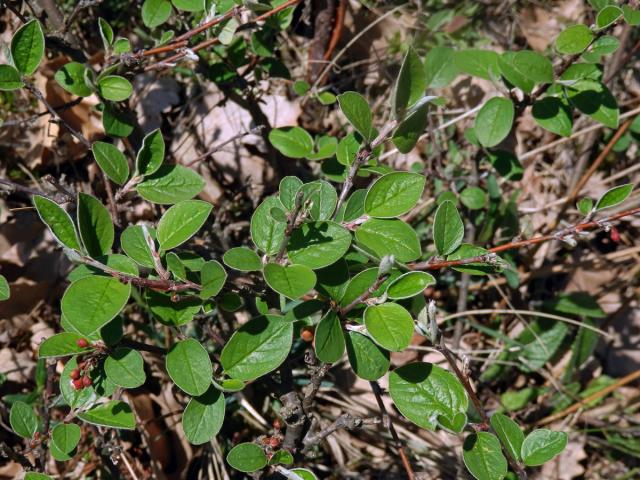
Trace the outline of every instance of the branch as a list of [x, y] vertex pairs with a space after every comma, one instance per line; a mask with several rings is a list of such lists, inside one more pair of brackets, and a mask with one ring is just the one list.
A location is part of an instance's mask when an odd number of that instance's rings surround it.
[[303, 204], [303, 199], [304, 195], [303, 191], [298, 191], [295, 198], [294, 208], [289, 214], [287, 220], [287, 224], [282, 241], [275, 259], [276, 262], [281, 262], [284, 257], [289, 240], [291, 234], [295, 228], [297, 219], [301, 211]]
[[346, 306], [337, 310], [339, 315], [344, 316], [360, 304], [363, 303], [371, 297], [375, 291], [379, 289], [382, 284], [389, 278], [389, 274], [385, 274], [378, 277], [374, 283], [364, 292]]
[[344, 429], [350, 430], [361, 427], [362, 425], [367, 424], [379, 423], [379, 418], [367, 418], [355, 417], [350, 413], [347, 412], [341, 415], [333, 422], [328, 426], [315, 434], [307, 434], [303, 441], [304, 447], [302, 452], [305, 453], [318, 444], [327, 437], [339, 430]]

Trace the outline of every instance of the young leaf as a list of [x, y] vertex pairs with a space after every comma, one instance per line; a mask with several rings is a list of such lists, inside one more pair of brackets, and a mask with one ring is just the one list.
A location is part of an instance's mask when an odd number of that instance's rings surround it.
[[614, 5], [608, 5], [599, 11], [596, 17], [596, 29], [599, 30], [605, 29], [617, 21], [623, 14], [623, 10], [618, 7]]
[[402, 351], [410, 344], [414, 329], [414, 325], [413, 320], [409, 312], [403, 307], [394, 303], [385, 303], [380, 305], [372, 305], [367, 307], [364, 313], [364, 322], [368, 333], [377, 344], [386, 349], [392, 351]]
[[464, 389], [456, 377], [447, 371], [433, 364], [421, 362], [417, 362], [402, 366], [390, 373], [389, 380], [389, 393], [394, 403], [401, 413], [412, 422], [423, 428], [435, 430], [439, 416], [447, 418], [452, 422], [457, 414], [466, 412], [468, 405], [468, 398]]
[[111, 181], [121, 185], [125, 183], [129, 175], [129, 166], [126, 158], [122, 152], [113, 145], [108, 143], [97, 141], [92, 146], [92, 151], [97, 163]]
[[38, 420], [31, 406], [21, 401], [15, 401], [11, 408], [9, 418], [10, 426], [16, 434], [24, 438], [29, 439], [33, 437], [38, 427]]
[[88, 253], [94, 258], [108, 253], [111, 249], [114, 239], [114, 228], [109, 211], [99, 200], [90, 195], [81, 192], [78, 193], [77, 210], [77, 218], [79, 229], [81, 239]]
[[0, 301], [5, 301], [9, 299], [10, 297], [10, 288], [8, 283], [6, 279], [3, 275], [0, 275]]
[[136, 187], [137, 192], [145, 199], [153, 203], [166, 204], [174, 204], [185, 200], [189, 200], [201, 192], [204, 187], [205, 183], [202, 177], [194, 171], [181, 165], [164, 165], [152, 174], [148, 176], [139, 184]]
[[171, 14], [171, 3], [167, 0], [145, 0], [142, 6], [141, 12], [143, 23], [149, 28], [154, 28], [166, 22]]
[[129, 98], [133, 91], [133, 88], [131, 84], [126, 78], [115, 75], [109, 75], [101, 78], [98, 82], [97, 86], [99, 95], [106, 100], [116, 101], [123, 101]]
[[161, 250], [167, 251], [180, 245], [196, 234], [203, 225], [211, 212], [213, 207], [210, 203], [199, 200], [185, 200], [174, 205], [167, 210], [159, 221], [157, 231], [157, 237]]
[[283, 321], [282, 317], [271, 315], [264, 315], [251, 320], [237, 330], [226, 344], [221, 354], [220, 360], [226, 374], [232, 378], [245, 381], [253, 380], [274, 370], [285, 360], [290, 350], [293, 338], [293, 324]]
[[414, 229], [406, 223], [397, 219], [370, 219], [360, 226], [356, 231], [355, 237], [358, 243], [362, 246], [371, 251], [380, 258], [389, 255], [393, 255], [395, 259], [401, 262], [408, 262], [416, 259], [420, 256], [421, 252], [419, 241], [416, 233]]
[[388, 371], [390, 364], [390, 355], [388, 351], [380, 347], [367, 336], [353, 331], [348, 331], [345, 338], [346, 342], [346, 348], [350, 364], [356, 375], [365, 380], [373, 381], [379, 379]]
[[252, 250], [246, 247], [234, 247], [223, 254], [223, 262], [229, 267], [235, 270], [248, 272], [249, 271], [254, 271], [262, 269], [262, 262], [259, 256]]
[[468, 436], [465, 440], [463, 446], [463, 458], [465, 465], [471, 474], [478, 480], [502, 480], [505, 476], [507, 472], [507, 461], [502, 452], [499, 440], [493, 434], [486, 432], [478, 432]]
[[65, 454], [71, 454], [78, 445], [81, 435], [81, 430], [79, 426], [71, 423], [67, 424], [62, 423], [57, 425], [52, 431], [51, 438], [52, 442], [58, 450]]
[[20, 75], [16, 68], [10, 65], [0, 65], [0, 91], [10, 91], [15, 90], [21, 88], [23, 84], [21, 80]]
[[286, 228], [286, 222], [281, 222], [276, 220], [271, 216], [270, 211], [281, 206], [277, 197], [269, 197], [262, 202], [256, 209], [252, 215], [250, 228], [252, 240], [258, 249], [269, 255], [273, 255], [277, 254], [284, 239], [284, 235]]
[[532, 107], [532, 114], [535, 121], [541, 126], [547, 130], [562, 136], [567, 137], [571, 135], [573, 121], [571, 111], [567, 104], [562, 99], [555, 97], [546, 97], [535, 102]]
[[316, 327], [315, 336], [315, 348], [316, 356], [322, 361], [328, 363], [333, 363], [338, 361], [343, 355], [345, 348], [345, 339], [340, 319], [334, 311], [330, 310], [325, 315]]
[[295, 203], [296, 195], [303, 183], [298, 177], [292, 176], [285, 176], [281, 181], [279, 185], [279, 197], [278, 197], [280, 201], [287, 211], [291, 211], [295, 208]]
[[200, 292], [200, 297], [204, 300], [217, 295], [222, 289], [227, 278], [227, 274], [224, 268], [219, 262], [213, 260], [207, 262], [203, 265], [200, 273], [201, 275], [201, 284], [202, 288]]
[[128, 348], [117, 348], [106, 357], [104, 364], [104, 371], [108, 378], [115, 384], [123, 388], [135, 388], [143, 384], [147, 378], [144, 369], [144, 362], [142, 356], [138, 351]]
[[300, 227], [294, 230], [287, 246], [289, 260], [293, 263], [304, 265], [312, 269], [322, 268], [332, 264], [342, 258], [349, 248], [351, 243], [351, 235], [347, 229], [334, 222], [325, 221], [305, 223]]
[[313, 288], [316, 282], [316, 275], [308, 266], [295, 264], [287, 266], [283, 266], [276, 263], [270, 263], [264, 266], [263, 272], [266, 283], [275, 291], [289, 298], [294, 299], [300, 298], [306, 293]]
[[242, 443], [233, 447], [227, 456], [227, 461], [231, 467], [241, 472], [251, 473], [264, 468], [267, 464], [267, 458], [261, 447], [253, 443]]
[[440, 204], [435, 215], [433, 227], [433, 236], [436, 248], [439, 255], [448, 255], [458, 248], [463, 240], [464, 234], [464, 225], [460, 216], [453, 202], [447, 200]]
[[216, 434], [220, 431], [223, 423], [225, 412], [225, 399], [223, 394], [212, 385], [203, 395], [191, 399], [183, 413], [182, 418], [182, 424], [185, 435], [188, 441], [195, 445], [200, 445], [211, 441]]
[[[154, 268], [155, 265], [150, 248], [145, 237], [143, 227], [139, 225], [129, 225], [122, 233], [120, 239], [121, 247], [124, 253], [140, 265], [149, 268]], [[156, 238], [156, 231], [151, 227], [146, 227], [151, 237], [154, 239]]]
[[78, 341], [85, 338], [85, 336], [77, 333], [69, 332], [63, 332], [50, 337], [40, 344], [38, 351], [38, 358], [51, 358], [69, 356], [85, 352], [91, 349], [90, 347], [82, 347], [78, 346]]
[[156, 129], [144, 136], [142, 145], [137, 154], [136, 161], [136, 171], [138, 175], [148, 176], [153, 174], [161, 167], [164, 160], [165, 148], [164, 138], [160, 129]]
[[403, 61], [393, 93], [393, 108], [396, 118], [402, 119], [405, 111], [419, 100], [424, 94], [426, 86], [426, 77], [423, 65], [420, 59], [413, 48], [409, 47]]
[[90, 96], [93, 92], [91, 88], [85, 80], [85, 76], [87, 73], [87, 69], [83, 64], [76, 62], [69, 62], [61, 67], [56, 73], [54, 77], [58, 84], [69, 93], [82, 97]]
[[365, 198], [364, 206], [366, 214], [373, 217], [386, 218], [390, 218], [399, 216], [407, 212], [413, 208], [421, 197], [427, 179], [422, 175], [416, 173], [404, 172], [394, 172], [379, 177], [372, 185], [369, 189]]
[[275, 465], [279, 464], [288, 465], [292, 465], [294, 461], [293, 455], [289, 451], [285, 450], [277, 450], [269, 460], [269, 465]]
[[420, 293], [430, 285], [437, 283], [435, 279], [431, 274], [425, 272], [413, 271], [404, 274], [392, 281], [387, 289], [387, 296], [391, 299], [401, 299], [410, 298]]
[[368, 103], [364, 97], [356, 92], [349, 91], [337, 96], [338, 102], [343, 113], [352, 126], [362, 135], [366, 142], [373, 141], [375, 134], [372, 122], [372, 114]]
[[105, 50], [109, 50], [109, 49], [113, 43], [114, 37], [114, 33], [112, 28], [109, 23], [105, 20], [99, 16], [98, 23], [99, 31], [102, 39]]
[[593, 200], [590, 198], [587, 197], [583, 198], [578, 201], [576, 206], [581, 215], [585, 216], [589, 214], [593, 208]]
[[337, 202], [337, 194], [336, 189], [326, 181], [320, 180], [301, 185], [300, 190], [303, 194], [303, 204], [307, 204], [312, 205], [308, 208], [309, 216], [312, 220], [329, 220], [335, 209]]
[[79, 413], [78, 418], [88, 423], [95, 425], [122, 429], [133, 430], [136, 424], [135, 418], [130, 406], [126, 403], [122, 401], [112, 400], [113, 401], [98, 405], [85, 412]]
[[516, 461], [520, 461], [520, 455], [522, 444], [524, 440], [524, 434], [517, 423], [507, 416], [498, 412], [493, 414], [490, 420], [492, 428], [496, 433], [502, 444], [510, 456]]
[[550, 460], [563, 451], [567, 444], [568, 436], [565, 432], [559, 432], [546, 429], [539, 429], [533, 431], [525, 438], [521, 448], [521, 457], [525, 465], [530, 466], [536, 466], [541, 465]]
[[128, 301], [132, 285], [122, 283], [116, 278], [92, 275], [73, 282], [66, 290], [61, 301], [62, 312], [69, 324], [73, 326], [74, 330], [84, 335], [89, 336], [96, 332], [114, 318], [122, 309]]
[[19, 72], [28, 76], [33, 74], [37, 69], [44, 55], [45, 49], [45, 40], [41, 25], [35, 18], [25, 24], [16, 31], [11, 41], [11, 56], [14, 65]]
[[269, 140], [274, 147], [284, 155], [291, 158], [305, 158], [313, 152], [313, 140], [310, 134], [302, 128], [298, 127], [274, 128], [269, 134]]
[[573, 55], [578, 54], [584, 51], [590, 44], [594, 36], [592, 31], [585, 25], [580, 24], [571, 26], [562, 31], [557, 38], [555, 43], [556, 49], [560, 54]]
[[477, 137], [481, 144], [485, 147], [492, 147], [497, 145], [507, 137], [512, 127], [514, 116], [514, 108], [513, 103], [510, 99], [501, 97], [493, 97], [482, 106], [475, 120], [474, 127]]
[[49, 228], [55, 239], [63, 245], [74, 250], [80, 251], [81, 249], [77, 233], [72, 220], [68, 213], [57, 204], [51, 200], [42, 196], [34, 195], [33, 198], [34, 205], [41, 219]]
[[620, 185], [613, 188], [604, 193], [597, 202], [595, 208], [596, 211], [602, 210], [608, 208], [618, 205], [628, 198], [634, 188], [634, 184], [623, 184], [625, 185]]
[[175, 384], [182, 390], [190, 395], [195, 396], [202, 395], [207, 391], [211, 384], [213, 370], [210, 358], [206, 350], [197, 340], [189, 338], [173, 345], [166, 357], [166, 368], [169, 375]]

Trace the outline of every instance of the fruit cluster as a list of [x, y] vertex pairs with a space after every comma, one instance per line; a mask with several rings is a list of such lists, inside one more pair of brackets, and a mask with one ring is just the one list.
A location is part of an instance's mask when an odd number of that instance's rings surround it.
[[[92, 384], [92, 380], [89, 375], [90, 366], [89, 362], [82, 361], [78, 363], [78, 367], [74, 369], [70, 372], [70, 376], [72, 384], [75, 390], [80, 390], [84, 388], [88, 387]], [[78, 339], [76, 343], [78, 347], [82, 348], [86, 348], [90, 346], [90, 344], [86, 339], [82, 338]]]

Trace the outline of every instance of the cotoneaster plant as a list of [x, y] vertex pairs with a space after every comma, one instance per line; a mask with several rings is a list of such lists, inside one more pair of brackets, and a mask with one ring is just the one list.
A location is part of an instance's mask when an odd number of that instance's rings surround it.
[[[621, 116], [615, 100], [603, 82], [599, 59], [614, 50], [616, 39], [606, 33], [615, 22], [638, 23], [640, 12], [606, 5], [597, 15], [595, 25], [570, 25], [555, 41], [559, 70], [545, 55], [527, 50], [499, 53], [488, 50], [433, 50], [423, 59], [410, 47], [405, 55], [390, 102], [390, 119], [376, 122], [366, 97], [350, 90], [333, 98], [299, 80], [294, 90], [331, 105], [335, 100], [348, 124], [343, 135], [315, 137], [298, 126], [269, 130], [268, 141], [285, 157], [321, 162], [321, 179], [305, 182], [293, 175], [282, 178], [277, 192], [263, 199], [250, 217], [250, 242], [230, 248], [222, 256], [195, 254], [191, 239], [210, 225], [217, 212], [210, 203], [195, 199], [206, 183], [193, 169], [165, 162], [165, 141], [159, 129], [146, 134], [131, 168], [127, 156], [108, 140], [89, 142], [78, 132], [70, 131], [86, 146], [108, 180], [119, 186], [107, 205], [97, 197], [82, 192], [61, 202], [47, 195], [33, 195], [33, 206], [74, 265], [60, 303], [60, 332], [40, 344], [38, 356], [52, 362], [64, 360], [54, 400], [45, 405], [46, 419], [34, 410], [43, 387], [31, 398], [12, 403], [9, 420], [14, 433], [24, 438], [28, 449], [42, 449], [61, 463], [81, 454], [82, 423], [122, 430], [135, 430], [138, 421], [123, 392], [142, 386], [148, 377], [142, 352], [162, 357], [167, 373], [186, 401], [180, 426], [193, 445], [207, 444], [222, 428], [228, 399], [263, 376], [284, 385], [291, 350], [309, 350], [312, 375], [308, 387], [280, 395], [282, 410], [273, 435], [235, 445], [225, 456], [230, 466], [241, 472], [277, 472], [290, 479], [316, 479], [314, 472], [295, 466], [319, 442], [311, 422], [313, 399], [328, 368], [345, 357], [356, 375], [370, 384], [378, 400], [383, 393], [377, 381], [387, 376], [388, 393], [398, 411], [418, 427], [464, 437], [461, 455], [469, 472], [479, 480], [503, 479], [509, 470], [524, 479], [528, 468], [540, 466], [564, 451], [568, 433], [541, 428], [526, 432], [506, 414], [488, 411], [475, 392], [467, 364], [449, 350], [441, 333], [436, 305], [422, 293], [437, 282], [438, 272], [448, 268], [474, 275], [509, 273], [514, 266], [497, 253], [556, 239], [572, 245], [585, 232], [612, 228], [615, 220], [638, 213], [638, 208], [607, 216], [600, 213], [625, 201], [634, 185], [615, 186], [595, 202], [583, 198], [576, 204], [583, 220], [545, 235], [489, 248], [465, 243], [465, 224], [457, 206], [458, 200], [469, 210], [480, 210], [500, 191], [491, 173], [492, 192], [471, 185], [457, 195], [439, 197], [430, 211], [429, 229], [418, 234], [408, 219], [422, 204], [425, 185], [433, 180], [417, 171], [394, 171], [381, 160], [389, 143], [403, 154], [412, 150], [427, 127], [429, 110], [447, 101], [430, 93], [462, 73], [492, 81], [497, 94], [481, 106], [465, 138], [507, 179], [522, 172], [518, 159], [500, 148], [517, 118], [529, 106], [538, 125], [560, 136], [570, 136], [575, 112], [581, 112], [609, 127], [617, 129]], [[133, 128], [118, 106], [132, 94], [131, 82], [123, 75], [130, 66], [144, 67], [144, 59], [158, 53], [173, 52], [160, 66], [165, 67], [214, 43], [229, 45], [243, 29], [232, 12], [237, 8], [253, 9], [274, 20], [257, 32], [287, 28], [296, 2], [219, 7], [216, 16], [180, 37], [164, 33], [154, 48], [137, 53], [101, 19], [98, 25], [110, 63], [100, 73], [78, 62], [69, 62], [57, 71], [54, 80], [75, 96], [99, 95], [106, 135], [127, 138]], [[0, 66], [0, 89], [27, 89], [61, 120], [30, 80], [45, 54], [45, 39], [40, 22], [31, 19], [16, 32], [10, 45], [12, 64]], [[163, 211], [157, 221], [114, 228], [114, 202], [135, 194]], [[431, 363], [413, 362], [390, 370], [390, 353], [405, 351], [416, 334], [425, 337], [450, 365], [448, 370]], [[220, 315], [244, 308], [252, 316], [220, 346], [206, 340], [194, 319], [212, 323]], [[173, 8], [169, 1], [145, 0], [141, 18], [150, 29], [165, 23]], [[133, 307], [146, 311], [148, 325], [131, 327], [128, 315]], [[190, 40], [209, 28], [215, 30], [209, 45], [190, 45]], [[26, 462], [27, 480], [50, 478]], [[202, 2], [174, 1], [175, 7], [190, 11]], [[0, 276], [0, 300], [10, 297], [6, 280]], [[413, 475], [403, 449], [399, 449], [408, 474]]]

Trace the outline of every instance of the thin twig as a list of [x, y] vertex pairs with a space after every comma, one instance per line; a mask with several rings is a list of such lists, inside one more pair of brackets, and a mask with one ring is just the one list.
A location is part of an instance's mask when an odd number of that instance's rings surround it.
[[378, 277], [374, 283], [364, 292], [346, 306], [341, 308], [338, 308], [337, 311], [339, 315], [344, 316], [352, 310], [359, 305], [363, 303], [370, 298], [373, 293], [378, 290], [383, 283], [389, 278], [389, 275], [383, 275]]
[[227, 145], [247, 135], [254, 134], [259, 134], [264, 127], [266, 126], [262, 125], [251, 129], [237, 134], [222, 142], [216, 145], [210, 150], [184, 165], [186, 167], [190, 167], [223, 149]]
[[279, 263], [283, 260], [290, 237], [295, 227], [299, 215], [302, 209], [303, 204], [304, 192], [300, 191], [295, 195], [294, 208], [288, 215], [287, 220], [287, 224], [279, 250], [274, 260]]

